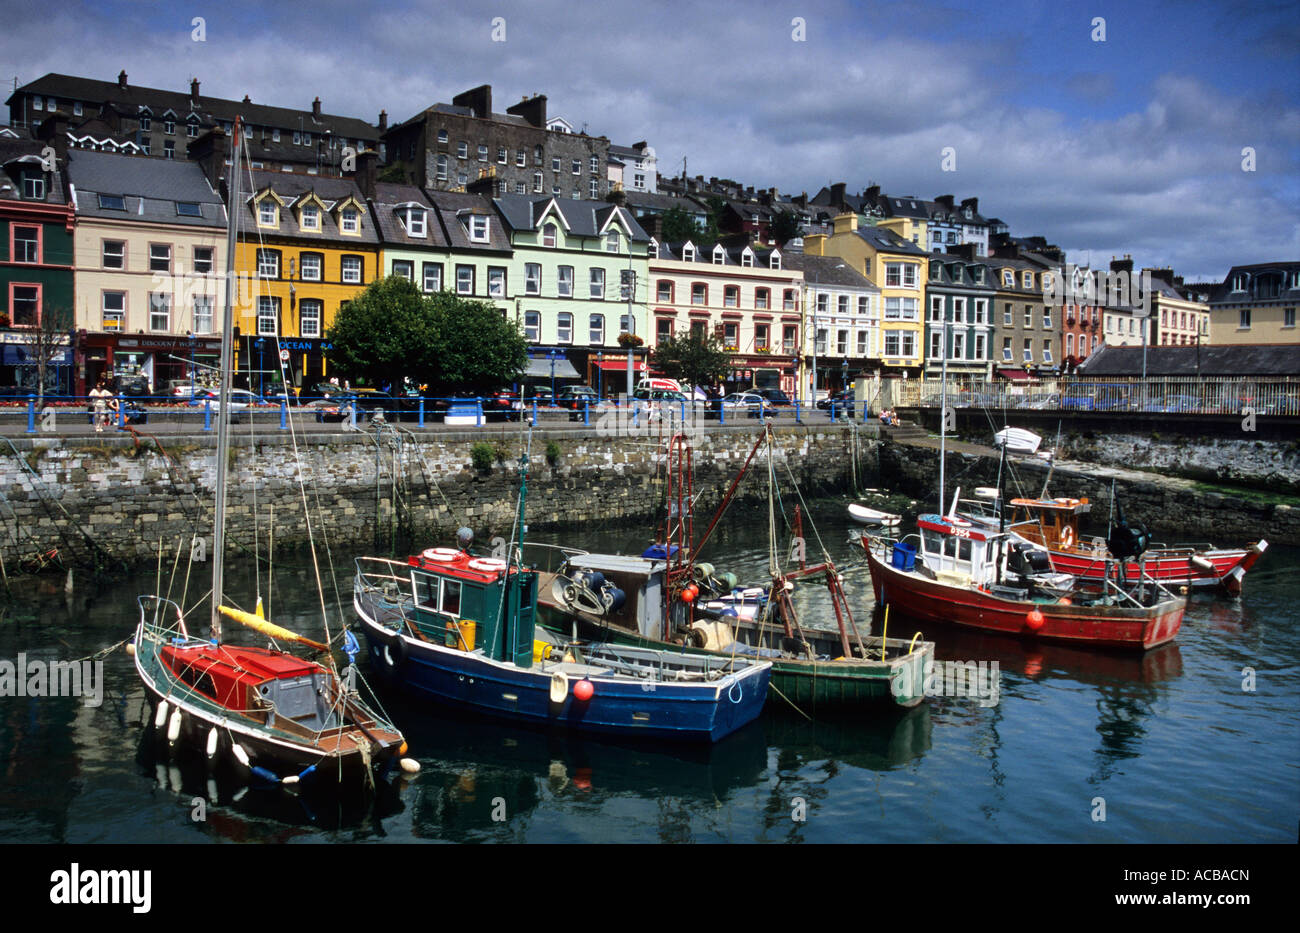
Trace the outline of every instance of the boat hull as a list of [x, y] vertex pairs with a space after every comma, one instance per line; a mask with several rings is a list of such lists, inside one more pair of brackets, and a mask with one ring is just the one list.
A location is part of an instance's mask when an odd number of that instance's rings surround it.
[[576, 675], [570, 678], [561, 702], [551, 699], [554, 674], [567, 672], [564, 663], [527, 668], [393, 632], [375, 620], [374, 608], [358, 598], [354, 601], [367, 641], [371, 666], [390, 684], [440, 704], [508, 720], [601, 735], [686, 742], [717, 742], [756, 719], [765, 701], [772, 668], [765, 664], [751, 665], [708, 683], [638, 681], [596, 674], [585, 675], [594, 690], [587, 701], [575, 697]]
[[[819, 711], [844, 712], [867, 706], [910, 708], [924, 701], [921, 674], [934, 655], [933, 643], [919, 641], [909, 656], [881, 661], [831, 661], [772, 657], [771, 687], [767, 702], [774, 707], [793, 705], [808, 713]], [[633, 646], [680, 651], [685, 654], [720, 657], [729, 657], [731, 652], [677, 645], [646, 638], [639, 634], [581, 613], [574, 613], [542, 600], [539, 604], [542, 624], [554, 633], [567, 634], [575, 621], [579, 637], [608, 640]]]
[[[1240, 595], [1245, 575], [1261, 557], [1268, 543], [1263, 541], [1244, 549], [1220, 549], [1196, 552], [1179, 549], [1147, 551], [1140, 566], [1136, 561], [1125, 562], [1125, 572], [1129, 579], [1138, 579], [1140, 571], [1165, 586], [1188, 586], [1221, 589], [1230, 595]], [[1104, 553], [1061, 549], [1049, 549], [1054, 569], [1090, 581], [1104, 581], [1107, 571], [1107, 561]], [[1196, 566], [1196, 559], [1209, 563], [1212, 567]]]
[[[168, 752], [206, 756], [210, 732], [215, 728], [218, 736], [216, 751], [208, 759], [212, 767], [226, 767], [245, 779], [254, 776], [282, 778], [301, 775], [309, 786], [361, 789], [372, 787], [372, 768], [383, 770], [391, 766], [402, 748], [400, 735], [375, 728], [371, 735], [388, 741], [380, 748], [363, 737], [345, 735], [325, 748], [265, 726], [207, 699], [167, 676], [167, 670], [148, 640], [137, 634], [135, 663], [151, 708], [151, 723], [160, 703], [167, 703], [163, 727], [155, 727], [155, 740], [167, 746]], [[171, 734], [170, 721], [178, 709], [181, 715], [175, 736]], [[243, 749], [247, 764], [233, 751], [234, 742]], [[249, 769], [261, 769], [261, 776]]]
[[[886, 564], [864, 543], [877, 603], [918, 621], [951, 624], [1041, 641], [1075, 643], [1099, 647], [1147, 650], [1175, 639], [1186, 608], [1186, 599], [1168, 599], [1152, 607], [1090, 606], [1003, 599], [973, 587], [958, 587], [930, 580], [915, 572], [907, 572]], [[1036, 609], [1042, 614], [1041, 628], [1032, 628], [1029, 614]]]

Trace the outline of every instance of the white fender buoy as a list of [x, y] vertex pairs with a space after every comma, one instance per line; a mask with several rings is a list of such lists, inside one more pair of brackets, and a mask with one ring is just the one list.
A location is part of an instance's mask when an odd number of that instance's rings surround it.
[[420, 772], [421, 766], [419, 762], [411, 758], [404, 757], [399, 760], [399, 766], [404, 773], [413, 774]]
[[1195, 554], [1190, 560], [1191, 566], [1198, 570], [1207, 573], [1214, 573], [1216, 568], [1212, 562], [1205, 558]]
[[214, 725], [210, 730], [207, 740], [206, 753], [209, 760], [213, 759], [217, 751], [219, 735], [216, 727]]
[[232, 748], [232, 753], [239, 763], [246, 768], [250, 766], [250, 762], [249, 757], [245, 749], [239, 743], [233, 743]]
[[281, 783], [287, 785], [298, 784], [300, 780], [300, 776], [296, 774], [292, 775], [288, 775], [281, 779]]
[[213, 804], [219, 803], [219, 791], [216, 783], [214, 779], [210, 777], [207, 780], [207, 789], [208, 801]]
[[125, 651], [129, 657], [134, 657], [136, 653], [136, 647], [134, 642], [128, 642], [125, 647]]
[[182, 722], [182, 714], [180, 708], [178, 707], [173, 710], [168, 725], [167, 737], [170, 744], [174, 744], [179, 736]]
[[169, 785], [173, 793], [180, 794], [183, 788], [183, 782], [181, 770], [177, 765], [171, 764], [168, 768]]
[[564, 672], [555, 672], [551, 678], [549, 695], [552, 702], [557, 703], [562, 703], [566, 698], [568, 694], [568, 679]]
[[155, 713], [155, 727], [160, 730], [166, 722], [169, 708], [167, 702], [164, 700], [160, 701]]

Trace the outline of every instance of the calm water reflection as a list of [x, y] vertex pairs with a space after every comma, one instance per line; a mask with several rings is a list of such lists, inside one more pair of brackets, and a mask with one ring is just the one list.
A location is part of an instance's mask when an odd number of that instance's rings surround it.
[[[1300, 596], [1295, 549], [1272, 548], [1249, 579], [1241, 602], [1196, 596], [1177, 643], [1140, 656], [1031, 645], [954, 630], [926, 630], [941, 659], [997, 661], [1001, 674], [999, 703], [984, 708], [970, 698], [934, 698], [917, 710], [832, 723], [809, 723], [790, 710], [773, 713], [709, 751], [637, 747], [549, 734], [429, 710], [392, 694], [382, 698], [425, 767], [420, 776], [387, 782], [374, 802], [357, 808], [276, 790], [251, 789], [211, 782], [203, 768], [158, 761], [141, 716], [143, 696], [129, 660], [120, 650], [105, 658], [105, 703], [95, 710], [72, 699], [0, 697], [0, 841], [167, 842], [341, 840], [394, 841], [1293, 841], [1300, 805]], [[136, 593], [154, 586], [156, 571], [114, 581], [19, 578], [8, 601], [0, 603], [0, 660], [81, 658], [124, 638], [134, 626]], [[722, 527], [707, 558], [747, 579], [760, 580], [767, 568], [766, 520], [749, 512]], [[849, 543], [840, 501], [814, 504], [822, 541], [847, 572], [846, 586], [862, 624], [872, 624], [869, 579]], [[318, 626], [313, 584], [304, 559], [277, 559], [272, 617], [286, 626], [310, 632]], [[535, 533], [536, 540], [639, 553], [650, 537], [643, 528], [616, 527], [585, 535]], [[252, 602], [252, 574], [231, 567], [229, 591]], [[173, 594], [195, 604], [206, 586], [183, 582], [183, 569], [170, 584]], [[803, 614], [816, 613], [820, 591], [800, 596]], [[205, 822], [191, 820], [196, 796], [208, 808]], [[1106, 822], [1091, 819], [1098, 796], [1106, 802]], [[339, 585], [350, 586], [349, 562], [338, 563]], [[1243, 667], [1255, 671], [1255, 690], [1243, 690]]]

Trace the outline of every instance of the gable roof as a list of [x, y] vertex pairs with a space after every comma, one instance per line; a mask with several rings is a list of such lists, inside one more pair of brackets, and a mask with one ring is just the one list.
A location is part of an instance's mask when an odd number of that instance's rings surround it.
[[[279, 235], [298, 238], [358, 244], [375, 244], [379, 240], [374, 220], [354, 179], [257, 170], [252, 172], [253, 194], [246, 195], [244, 209], [251, 219], [253, 211], [253, 196], [269, 188], [289, 209], [279, 211]], [[299, 227], [292, 208], [308, 192], [313, 193], [328, 206], [320, 219], [321, 231], [304, 232]], [[339, 228], [339, 219], [335, 210], [339, 203], [350, 199], [355, 201], [362, 210], [359, 235], [343, 234]], [[256, 236], [260, 229], [253, 218], [241, 232], [241, 236]], [[260, 228], [262, 235], [268, 235], [266, 228]]]
[[842, 258], [830, 256], [817, 256], [804, 253], [791, 252], [783, 254], [783, 264], [786, 269], [803, 272], [805, 282], [809, 288], [815, 288], [819, 285], [834, 287], [847, 287], [872, 291], [877, 293], [881, 290], [853, 268]]
[[44, 198], [38, 201], [22, 197], [18, 177], [19, 167], [23, 165], [41, 163], [41, 154], [47, 143], [29, 138], [7, 136], [0, 136], [0, 200], [52, 204], [63, 204], [67, 201], [64, 185], [64, 172], [57, 170], [52, 173], [43, 173], [47, 182]]
[[569, 236], [595, 238], [599, 236], [615, 212], [619, 213], [622, 224], [629, 233], [632, 241], [648, 243], [650, 238], [628, 210], [604, 201], [563, 199], [552, 196], [503, 195], [494, 198], [493, 202], [508, 227], [514, 230], [536, 230], [548, 207], [553, 204], [552, 212], [560, 213]]

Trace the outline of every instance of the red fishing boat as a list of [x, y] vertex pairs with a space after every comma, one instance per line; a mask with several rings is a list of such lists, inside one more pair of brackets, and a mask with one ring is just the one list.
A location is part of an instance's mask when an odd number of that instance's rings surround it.
[[1101, 647], [1146, 650], [1171, 641], [1178, 634], [1187, 602], [1145, 576], [1126, 583], [1112, 560], [1111, 574], [1096, 586], [1078, 584], [1072, 576], [1052, 570], [1046, 550], [1008, 534], [979, 527], [960, 517], [929, 514], [918, 517], [919, 547], [905, 539], [897, 542], [864, 534], [863, 538], [877, 603], [918, 621], [951, 624], [1038, 640], [1075, 643]]
[[[1017, 498], [1011, 500], [1013, 518], [1008, 530], [1026, 540], [1047, 548], [1054, 568], [1088, 581], [1102, 581], [1112, 560], [1105, 538], [1097, 537], [1085, 542], [1080, 534], [1079, 519], [1091, 509], [1088, 498]], [[1245, 574], [1252, 568], [1268, 547], [1267, 541], [1262, 540], [1242, 549], [1216, 548], [1211, 545], [1152, 545], [1142, 553], [1142, 573], [1167, 586], [1219, 587], [1231, 595], [1240, 595]], [[1136, 578], [1139, 573], [1139, 561], [1131, 558], [1124, 562], [1124, 575]]]

